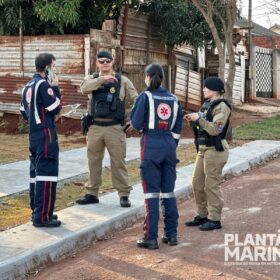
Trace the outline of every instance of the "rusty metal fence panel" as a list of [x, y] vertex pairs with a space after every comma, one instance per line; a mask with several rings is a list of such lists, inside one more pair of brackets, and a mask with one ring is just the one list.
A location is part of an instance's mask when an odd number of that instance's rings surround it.
[[0, 36], [0, 52], [1, 56], [0, 65], [0, 73], [18, 73], [23, 71], [26, 74], [35, 72], [35, 66], [34, 61], [36, 56], [40, 53], [48, 52], [53, 54], [56, 58], [56, 65], [59, 74], [85, 74], [84, 53], [84, 49], [85, 35], [51, 35], [49, 36], [23, 36], [23, 69], [20, 69], [21, 62], [20, 60], [21, 54], [19, 37], [15, 36]]

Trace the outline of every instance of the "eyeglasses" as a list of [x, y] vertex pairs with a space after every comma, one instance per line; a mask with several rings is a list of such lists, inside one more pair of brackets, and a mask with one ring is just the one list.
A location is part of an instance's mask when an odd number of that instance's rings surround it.
[[99, 60], [97, 61], [101, 64], [109, 64], [113, 61], [111, 60]]

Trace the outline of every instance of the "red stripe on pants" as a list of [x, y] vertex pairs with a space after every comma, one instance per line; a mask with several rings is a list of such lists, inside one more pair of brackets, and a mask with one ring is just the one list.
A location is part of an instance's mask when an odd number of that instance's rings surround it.
[[46, 188], [47, 182], [44, 182], [44, 187], [43, 200], [43, 204], [42, 208], [41, 217], [42, 223], [44, 223], [44, 215], [45, 207], [46, 193]]

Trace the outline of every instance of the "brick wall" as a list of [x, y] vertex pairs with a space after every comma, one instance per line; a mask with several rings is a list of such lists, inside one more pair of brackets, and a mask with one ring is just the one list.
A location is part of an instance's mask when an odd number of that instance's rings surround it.
[[263, 48], [280, 49], [280, 34], [279, 36], [267, 37], [253, 37], [253, 44], [256, 46], [263, 47]]

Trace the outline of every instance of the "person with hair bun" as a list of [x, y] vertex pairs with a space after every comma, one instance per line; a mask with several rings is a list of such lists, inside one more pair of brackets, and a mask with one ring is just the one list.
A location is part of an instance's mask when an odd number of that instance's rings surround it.
[[141, 143], [141, 176], [145, 200], [145, 206], [146, 212], [144, 226], [144, 237], [137, 241], [137, 245], [142, 248], [151, 249], [158, 249], [158, 241], [159, 201], [160, 199], [163, 210], [164, 226], [164, 232], [162, 238], [162, 242], [172, 246], [178, 244], [177, 237], [178, 213], [174, 191], [176, 176], [176, 149], [181, 133], [183, 115], [182, 110], [176, 96], [172, 94], [161, 86], [163, 81], [164, 73], [160, 64], [149, 64], [145, 70], [145, 83], [148, 89], [139, 95], [132, 110], [131, 119], [131, 124], [134, 130], [142, 132]]

